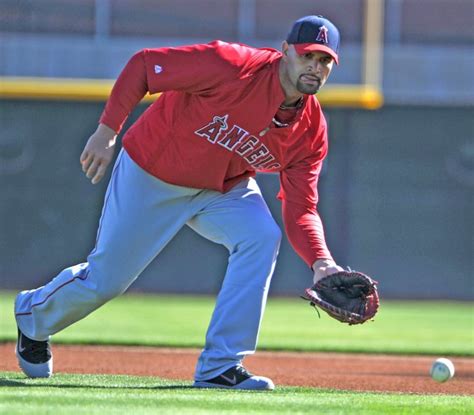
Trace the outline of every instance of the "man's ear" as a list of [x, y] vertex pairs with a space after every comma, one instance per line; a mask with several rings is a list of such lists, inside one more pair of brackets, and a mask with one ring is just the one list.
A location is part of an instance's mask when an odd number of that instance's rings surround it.
[[283, 41], [282, 44], [281, 48], [282, 52], [282, 54], [286, 56], [288, 55], [288, 51], [289, 45], [287, 42], [288, 41]]

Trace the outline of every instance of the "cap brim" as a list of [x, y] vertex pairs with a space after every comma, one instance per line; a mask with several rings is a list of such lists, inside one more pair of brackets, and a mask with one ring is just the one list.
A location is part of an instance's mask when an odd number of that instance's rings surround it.
[[300, 44], [293, 44], [297, 53], [300, 55], [315, 51], [324, 52], [331, 56], [334, 60], [337, 65], [338, 63], [338, 56], [332, 49], [327, 46], [315, 43], [304, 43]]

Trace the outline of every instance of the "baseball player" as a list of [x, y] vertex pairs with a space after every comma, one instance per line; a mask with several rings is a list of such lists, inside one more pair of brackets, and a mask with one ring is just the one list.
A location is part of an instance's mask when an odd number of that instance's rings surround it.
[[321, 16], [305, 16], [294, 23], [280, 51], [218, 41], [207, 44], [141, 50], [130, 59], [117, 79], [95, 131], [89, 139], [80, 158], [83, 170], [93, 184], [100, 181], [113, 157], [116, 138], [129, 114], [146, 93], [163, 93], [124, 134], [123, 147], [117, 158], [106, 193], [95, 246], [85, 262], [65, 269], [45, 286], [18, 294], [15, 303], [18, 338], [16, 352], [20, 367], [29, 377], [50, 377], [53, 371], [49, 337], [83, 318], [108, 301], [123, 293], [182, 227], [187, 225], [206, 238], [225, 246], [229, 252], [228, 266], [195, 371], [195, 387], [266, 390], [275, 388], [271, 379], [249, 373], [241, 363], [244, 357], [255, 352], [260, 325], [279, 248], [281, 232], [271, 215], [255, 179], [256, 172], [279, 172], [281, 185], [278, 197], [281, 201], [286, 233], [293, 247], [314, 272], [314, 281], [342, 269], [335, 263], [325, 242], [323, 227], [316, 208], [318, 200], [317, 185], [322, 164], [328, 149], [326, 123], [319, 103], [314, 95], [326, 82], [334, 65], [338, 63], [339, 31], [329, 20]]

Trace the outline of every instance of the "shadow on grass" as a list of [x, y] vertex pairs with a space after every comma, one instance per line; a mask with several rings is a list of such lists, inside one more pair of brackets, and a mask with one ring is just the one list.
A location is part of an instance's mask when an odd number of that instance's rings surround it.
[[78, 384], [65, 384], [35, 383], [28, 381], [0, 379], [0, 388], [32, 387], [39, 388], [53, 388], [76, 389], [113, 389], [136, 390], [177, 390], [196, 389], [189, 385], [168, 385], [160, 386], [162, 385], [152, 386], [114, 386]]

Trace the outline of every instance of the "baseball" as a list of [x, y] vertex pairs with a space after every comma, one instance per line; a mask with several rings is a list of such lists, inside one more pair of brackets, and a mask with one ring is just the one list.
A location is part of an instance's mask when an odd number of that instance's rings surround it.
[[455, 370], [453, 363], [449, 359], [445, 358], [439, 358], [434, 361], [430, 370], [430, 374], [433, 380], [441, 383], [446, 381], [450, 379], [454, 376]]

